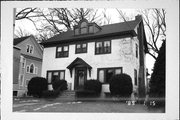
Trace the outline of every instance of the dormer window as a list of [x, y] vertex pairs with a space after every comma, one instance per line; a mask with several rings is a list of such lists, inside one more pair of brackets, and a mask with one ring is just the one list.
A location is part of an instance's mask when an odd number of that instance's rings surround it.
[[89, 22], [85, 19], [81, 20], [78, 24], [79, 25], [75, 25], [74, 28], [74, 35], [82, 35], [96, 33], [100, 31], [102, 29], [95, 23], [87, 23]]
[[92, 25], [90, 26], [89, 27], [89, 33], [93, 33], [94, 31], [94, 29]]
[[87, 34], [88, 32], [88, 28], [87, 30], [88, 27], [86, 22], [82, 22], [81, 25], [81, 34]]
[[75, 31], [75, 35], [79, 35], [79, 28], [76, 28]]

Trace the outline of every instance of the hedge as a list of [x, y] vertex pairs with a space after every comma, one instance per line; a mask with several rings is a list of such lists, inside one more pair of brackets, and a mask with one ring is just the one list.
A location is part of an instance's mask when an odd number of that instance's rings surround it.
[[117, 95], [121, 97], [130, 97], [131, 94], [133, 90], [132, 80], [130, 76], [126, 74], [122, 73], [123, 74], [120, 74], [112, 76], [112, 78], [110, 80], [110, 84], [109, 88], [110, 88], [111, 95], [115, 95], [115, 96]]
[[34, 77], [29, 81], [28, 86], [28, 90], [27, 94], [30, 95], [34, 96], [35, 97], [41, 97], [42, 96], [42, 92], [48, 89], [48, 84], [46, 79], [42, 77]]

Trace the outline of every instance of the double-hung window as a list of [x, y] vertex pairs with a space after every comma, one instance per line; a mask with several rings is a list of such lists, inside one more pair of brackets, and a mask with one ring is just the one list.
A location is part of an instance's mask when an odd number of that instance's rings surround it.
[[53, 71], [47, 71], [47, 79], [49, 84], [50, 84], [57, 79], [62, 80], [66, 79], [65, 78], [65, 70], [57, 70]]
[[87, 34], [88, 33], [87, 24], [86, 22], [82, 22], [81, 25], [81, 34]]
[[20, 60], [22, 68], [25, 68], [26, 60], [22, 55], [20, 58]]
[[69, 46], [67, 45], [63, 45], [65, 46], [58, 46], [56, 50], [56, 58], [68, 57], [69, 51]]
[[31, 45], [27, 45], [26, 52], [29, 53], [33, 54], [34, 47]]
[[22, 74], [20, 74], [20, 86], [23, 86], [24, 84], [24, 75]]
[[80, 44], [76, 44], [76, 53], [87, 53], [87, 43], [82, 43]]
[[138, 45], [136, 43], [136, 58], [138, 58]]
[[138, 70], [134, 69], [134, 84], [137, 85], [137, 78], [138, 80], [137, 75], [137, 71]]
[[122, 67], [117, 67], [113, 68], [98, 68], [98, 80], [103, 83], [109, 83], [110, 80], [113, 75], [120, 74], [122, 73]]
[[100, 42], [96, 42], [95, 49], [95, 54], [104, 54], [111, 53], [111, 41], [98, 41]]

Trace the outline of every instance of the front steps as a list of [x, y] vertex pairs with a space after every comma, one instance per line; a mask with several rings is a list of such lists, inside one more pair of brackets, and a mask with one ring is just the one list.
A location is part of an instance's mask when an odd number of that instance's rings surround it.
[[72, 91], [66, 90], [62, 92], [61, 92], [58, 98], [57, 97], [58, 100], [71, 101], [71, 100], [74, 101], [75, 99], [75, 91]]

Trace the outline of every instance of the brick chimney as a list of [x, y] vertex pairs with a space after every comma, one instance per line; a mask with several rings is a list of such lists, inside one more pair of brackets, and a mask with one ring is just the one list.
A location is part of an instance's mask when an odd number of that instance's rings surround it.
[[142, 16], [138, 14], [139, 15], [135, 16], [135, 20], [142, 20]]

